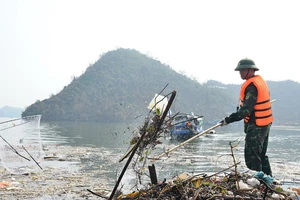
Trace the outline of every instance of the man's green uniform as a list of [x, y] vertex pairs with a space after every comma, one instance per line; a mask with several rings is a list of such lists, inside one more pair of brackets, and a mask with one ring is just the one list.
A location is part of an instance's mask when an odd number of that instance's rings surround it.
[[254, 106], [256, 103], [258, 93], [256, 88], [252, 82], [245, 90], [245, 96], [243, 105], [236, 112], [231, 114], [230, 116], [225, 118], [227, 124], [237, 121], [239, 121], [243, 119], [250, 114], [250, 118], [248, 123], [244, 123], [244, 132], [246, 133], [244, 155], [246, 164], [248, 168], [257, 171], [262, 171], [266, 174], [272, 176], [272, 173], [268, 158], [266, 155], [267, 148], [269, 135], [271, 124], [264, 126], [258, 126], [255, 124], [254, 113]]

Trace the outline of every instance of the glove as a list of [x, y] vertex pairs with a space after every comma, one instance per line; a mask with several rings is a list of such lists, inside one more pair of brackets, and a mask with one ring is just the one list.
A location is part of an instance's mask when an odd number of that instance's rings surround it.
[[225, 118], [219, 122], [221, 125], [222, 126], [224, 126], [228, 124], [225, 119]]

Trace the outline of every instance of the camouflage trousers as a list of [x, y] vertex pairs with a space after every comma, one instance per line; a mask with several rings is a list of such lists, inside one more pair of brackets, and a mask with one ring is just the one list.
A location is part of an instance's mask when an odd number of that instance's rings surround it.
[[270, 165], [268, 157], [266, 155], [268, 144], [269, 134], [271, 126], [271, 124], [266, 126], [260, 127], [259, 127], [254, 124], [245, 124], [245, 131], [246, 135], [245, 142], [244, 154], [245, 160], [246, 165], [249, 169], [257, 171], [262, 171], [266, 174], [272, 176], [271, 166]]

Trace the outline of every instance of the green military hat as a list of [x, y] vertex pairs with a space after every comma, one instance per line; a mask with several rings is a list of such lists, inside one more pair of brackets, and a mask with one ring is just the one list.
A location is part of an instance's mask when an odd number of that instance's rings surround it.
[[241, 60], [240, 60], [236, 68], [235, 67], [235, 71], [240, 71], [242, 69], [249, 69], [251, 68], [255, 70], [256, 71], [258, 71], [259, 70], [255, 64], [253, 60], [246, 58]]

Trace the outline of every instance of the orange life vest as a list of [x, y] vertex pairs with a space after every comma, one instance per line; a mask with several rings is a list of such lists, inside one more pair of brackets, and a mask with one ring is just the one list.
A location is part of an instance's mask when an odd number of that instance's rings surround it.
[[[253, 83], [257, 89], [258, 94], [256, 103], [254, 107], [255, 122], [257, 126], [265, 126], [273, 122], [272, 107], [271, 109], [270, 95], [268, 87], [266, 83], [261, 76], [257, 75], [255, 75], [255, 76], [246, 80], [241, 87], [240, 96], [240, 101], [242, 106], [245, 96], [245, 91], [247, 87], [250, 83]], [[246, 123], [248, 122], [250, 118], [250, 114], [243, 119]]]

